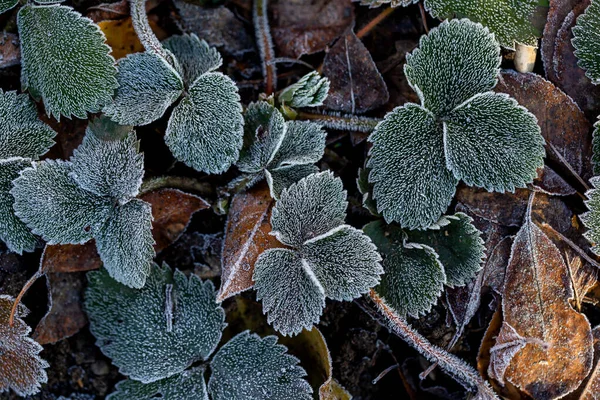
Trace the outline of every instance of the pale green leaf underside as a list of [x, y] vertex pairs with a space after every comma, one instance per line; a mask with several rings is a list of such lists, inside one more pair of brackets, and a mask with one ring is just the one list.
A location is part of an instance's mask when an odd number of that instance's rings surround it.
[[283, 190], [298, 182], [304, 178], [319, 171], [315, 165], [310, 164], [308, 165], [295, 165], [287, 167], [281, 167], [271, 171], [265, 170], [264, 174], [270, 189], [271, 197], [278, 200]]
[[283, 90], [279, 96], [279, 102], [291, 107], [297, 108], [322, 106], [328, 94], [330, 87], [330, 81], [325, 77], [321, 77], [318, 72], [314, 71], [304, 76], [296, 83]]
[[312, 387], [303, 379], [306, 373], [298, 364], [299, 360], [295, 357], [288, 354], [285, 346], [278, 344], [276, 336], [270, 336], [263, 338], [245, 331], [237, 335], [223, 346], [217, 353], [211, 363], [211, 376], [208, 386], [212, 400], [312, 400]]
[[593, 0], [586, 10], [584, 14], [579, 16], [575, 26], [572, 30], [574, 38], [572, 42], [575, 49], [575, 54], [578, 59], [578, 65], [586, 71], [586, 75], [591, 79], [594, 84], [600, 84], [600, 2]]
[[111, 277], [117, 281], [133, 288], [140, 288], [144, 286], [155, 254], [153, 246], [155, 242], [152, 235], [152, 212], [151, 205], [139, 199], [132, 199], [127, 204], [115, 206], [104, 224], [95, 235], [97, 251]]
[[16, 215], [31, 228], [32, 232], [40, 236], [50, 244], [83, 243], [91, 239], [92, 235], [106, 219], [112, 207], [111, 201], [106, 198], [102, 198], [80, 188], [71, 176], [71, 162], [55, 160], [48, 160], [34, 164], [34, 168], [29, 168], [23, 171], [20, 177], [13, 182], [14, 186], [11, 193], [15, 199], [14, 208]]
[[137, 126], [146, 125], [160, 118], [165, 112], [179, 97], [183, 93], [184, 85], [182, 79], [172, 66], [157, 54], [149, 52], [131, 54], [120, 60], [117, 65], [118, 69], [117, 77], [119, 85], [113, 102], [104, 108], [103, 112], [116, 122], [122, 125], [130, 125]]
[[19, 157], [35, 159], [47, 152], [54, 143], [53, 139], [56, 134], [49, 126], [39, 120], [36, 108], [27, 95], [17, 93], [13, 91], [7, 92], [0, 91], [0, 159], [6, 159], [12, 157]]
[[117, 87], [116, 72], [113, 59], [110, 55], [110, 49], [105, 43], [104, 33], [89, 19], [83, 17], [69, 7], [54, 4], [38, 6], [26, 5], [18, 12], [18, 26], [21, 49], [22, 79], [23, 88], [28, 90], [36, 98], [41, 97], [48, 114], [58, 119], [61, 115], [69, 117], [73, 115], [84, 120], [89, 112], [96, 112], [111, 101], [114, 91]]
[[153, 264], [145, 286], [141, 289], [133, 289], [118, 283], [110, 278], [105, 269], [88, 273], [89, 281], [85, 305], [90, 319], [90, 329], [97, 340], [97, 344], [119, 369], [121, 373], [144, 383], [154, 382], [180, 373], [196, 361], [205, 360], [215, 349], [220, 339], [224, 325], [224, 310], [216, 303], [214, 286], [211, 281], [203, 282], [194, 274], [188, 278], [178, 270], [173, 274], [169, 268]]
[[237, 87], [230, 78], [220, 73], [210, 72], [199, 77], [190, 88], [188, 94], [173, 111], [167, 127], [165, 141], [176, 159], [197, 170], [207, 173], [221, 173], [225, 171], [238, 159], [243, 139], [243, 124], [242, 109]]
[[18, 0], [3, 0], [1, 1], [0, 2], [0, 14], [2, 14], [9, 10], [10, 10], [16, 6], [19, 2]]
[[446, 277], [443, 266], [439, 261], [436, 253], [432, 248], [425, 246], [418, 248], [407, 248], [404, 244], [404, 234], [401, 228], [391, 225], [387, 225], [380, 220], [368, 224], [364, 227], [364, 231], [373, 241], [383, 256], [383, 267], [385, 271], [380, 284], [374, 289], [384, 302], [400, 315], [409, 315], [417, 317], [429, 311], [436, 302], [441, 293], [446, 282]]
[[200, 40], [195, 34], [176, 35], [172, 36], [163, 42], [164, 47], [171, 51], [178, 61], [182, 70], [183, 79], [188, 87], [199, 77], [205, 73], [213, 71], [220, 67], [223, 61], [217, 49], [208, 45], [204, 40]]
[[158, 398], [182, 400], [209, 400], [205, 381], [203, 368], [194, 368], [168, 378], [154, 382], [145, 384], [131, 379], [119, 382], [116, 386], [116, 391], [108, 396], [106, 400], [149, 400], [154, 398]]

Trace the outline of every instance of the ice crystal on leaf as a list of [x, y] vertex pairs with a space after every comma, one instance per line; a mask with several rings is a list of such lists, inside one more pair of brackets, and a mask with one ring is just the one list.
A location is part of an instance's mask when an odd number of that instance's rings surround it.
[[293, 335], [319, 321], [327, 297], [337, 300], [352, 300], [378, 284], [383, 270], [380, 264], [381, 259], [370, 239], [360, 231], [347, 225], [343, 225], [347, 203], [341, 180], [328, 171], [306, 177], [283, 191], [272, 212], [271, 222], [274, 235], [290, 249], [270, 249], [260, 255], [255, 265], [254, 277], [257, 299], [262, 300], [264, 312], [268, 314], [268, 321], [279, 331], [285, 335]]
[[209, 400], [205, 381], [203, 368], [194, 368], [168, 378], [150, 383], [145, 384], [131, 379], [119, 382], [116, 386], [116, 391], [108, 396], [106, 400], [146, 400], [154, 398], [158, 398], [184, 400]]
[[444, 22], [421, 39], [419, 48], [406, 57], [405, 73], [410, 84], [421, 100], [421, 105], [409, 103], [392, 111], [377, 127], [369, 139], [373, 144], [367, 166], [370, 170], [369, 182], [373, 184], [373, 196], [378, 210], [388, 222], [394, 221], [408, 229], [424, 229], [435, 223], [450, 204], [460, 179], [471, 185], [502, 192], [524, 186], [535, 178], [537, 169], [543, 165], [544, 143], [536, 117], [506, 95], [490, 92], [496, 83], [500, 62], [500, 48], [486, 28], [467, 20], [452, 20]]
[[277, 109], [267, 102], [262, 101], [248, 105], [245, 116], [244, 143], [239, 159], [236, 165], [245, 174], [248, 181], [252, 184], [266, 177], [273, 198], [278, 198], [283, 189], [305, 177], [318, 171], [317, 166], [311, 165], [320, 160], [324, 152], [326, 132], [317, 124], [305, 121], [285, 121], [283, 116]]
[[3, 0], [1, 1], [0, 2], [0, 14], [1, 14], [13, 8], [19, 3], [18, 0]]
[[17, 22], [21, 47], [22, 85], [36, 99], [42, 99], [47, 113], [58, 119], [62, 115], [68, 117], [72, 115], [83, 119], [87, 118], [87, 112], [98, 112], [106, 104], [110, 103], [114, 91], [117, 87], [116, 72], [113, 59], [110, 55], [110, 48], [105, 43], [105, 36], [91, 20], [82, 16], [69, 7], [56, 4], [48, 5], [38, 5], [28, 4], [19, 10]]
[[185, 83], [189, 86], [199, 77], [204, 73], [211, 72], [221, 67], [223, 60], [217, 49], [208, 45], [204, 40], [200, 40], [195, 34], [187, 35], [176, 35], [172, 36], [163, 42], [164, 46], [171, 51], [179, 62], [182, 70], [182, 76]]
[[287, 106], [300, 108], [305, 107], [313, 107], [322, 106], [328, 94], [330, 86], [329, 80], [325, 77], [321, 77], [318, 72], [311, 72], [303, 77], [296, 83], [288, 87], [281, 92], [279, 96], [279, 102]]
[[600, 2], [597, 0], [593, 0], [583, 14], [577, 18], [576, 24], [572, 31], [574, 37], [572, 41], [575, 50], [575, 54], [578, 59], [578, 65], [586, 71], [586, 75], [591, 79], [594, 84], [600, 84], [600, 43], [598, 40], [598, 32], [600, 32]]
[[586, 205], [589, 211], [581, 215], [580, 218], [584, 224], [588, 229], [590, 230], [583, 235], [592, 243], [592, 251], [600, 256], [600, 193], [597, 188], [600, 187], [600, 177], [597, 176], [590, 179], [590, 183], [592, 184], [593, 188], [586, 193], [587, 198]]

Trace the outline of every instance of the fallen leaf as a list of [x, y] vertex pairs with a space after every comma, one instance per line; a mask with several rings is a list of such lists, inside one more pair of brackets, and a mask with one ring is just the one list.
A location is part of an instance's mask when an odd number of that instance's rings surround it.
[[128, 17], [130, 15], [129, 4], [128, 0], [121, 0], [114, 3], [104, 3], [88, 8], [86, 16], [96, 23], [107, 20], [114, 20]]
[[537, 177], [532, 184], [535, 190], [539, 191], [546, 194], [560, 196], [569, 196], [577, 193], [577, 190], [566, 181], [551, 168], [544, 164], [544, 168], [539, 173]]
[[350, 28], [333, 46], [327, 53], [323, 62], [322, 75], [330, 79], [330, 89], [329, 94], [324, 103], [325, 107], [330, 109], [354, 114], [368, 111], [384, 105], [390, 99], [387, 87], [372, 58], [370, 53]]
[[102, 262], [96, 250], [95, 241], [92, 240], [82, 245], [75, 245], [71, 244], [63, 245], [47, 245], [44, 251], [41, 263], [41, 269], [43, 273], [67, 273], [88, 271], [100, 268], [102, 266]]
[[597, 400], [600, 392], [600, 327], [595, 327], [592, 331], [594, 339], [594, 367], [591, 373], [580, 389], [576, 394], [578, 400]]
[[583, 263], [580, 257], [574, 257], [573, 259], [567, 258], [567, 266], [574, 296], [573, 300], [575, 304], [575, 308], [580, 312], [585, 296], [598, 282], [598, 269], [587, 263]]
[[144, 51], [144, 48], [137, 35], [134, 30], [131, 17], [128, 17], [124, 19], [102, 21], [97, 24], [106, 37], [106, 43], [112, 48], [111, 55], [117, 60], [118, 60], [130, 54]]
[[467, 210], [468, 215], [475, 215], [499, 225], [506, 226], [521, 226], [527, 207], [527, 200], [531, 191], [524, 189], [518, 189], [513, 193], [508, 192], [504, 193], [493, 192], [489, 192], [484, 189], [480, 189], [463, 185], [460, 185], [457, 191], [456, 198]]
[[251, 288], [254, 284], [252, 277], [255, 262], [260, 254], [267, 249], [284, 246], [271, 234], [270, 216], [274, 201], [271, 197], [267, 184], [260, 184], [247, 191], [235, 195], [230, 206], [225, 232], [225, 236], [222, 257], [222, 269], [221, 286], [217, 294], [217, 300], [220, 301]]
[[354, 23], [354, 7], [351, 0], [314, 0], [308, 2], [304, 0], [278, 0], [270, 2], [269, 8], [272, 15], [271, 24], [271, 31], [277, 51], [278, 56], [296, 58], [306, 54], [312, 54], [324, 50], [327, 46], [341, 35]]
[[575, 390], [589, 373], [593, 360], [591, 327], [586, 317], [573, 309], [568, 301], [573, 295], [569, 281], [567, 268], [558, 249], [528, 215], [525, 222], [513, 242], [511, 258], [507, 269], [502, 302], [503, 324], [494, 347], [498, 351], [491, 351], [490, 371], [496, 371], [494, 376], [499, 382], [506, 381], [511, 382], [527, 394], [537, 399], [553, 399], [561, 397]]
[[20, 64], [20, 44], [19, 39], [17, 35], [12, 33], [2, 32], [0, 35], [0, 68], [4, 68], [14, 66]]

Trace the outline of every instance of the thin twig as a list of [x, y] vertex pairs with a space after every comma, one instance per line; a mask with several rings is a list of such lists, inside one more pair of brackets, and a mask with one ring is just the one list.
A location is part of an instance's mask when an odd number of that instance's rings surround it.
[[272, 60], [275, 59], [273, 43], [270, 31], [270, 27], [268, 19], [268, 0], [254, 0], [253, 14], [256, 40], [262, 61], [262, 67], [265, 85], [265, 93], [270, 96], [276, 88], [277, 82], [277, 74], [276, 67]]
[[396, 10], [392, 7], [387, 7], [378, 15], [366, 25], [362, 28], [356, 33], [357, 38], [361, 39], [370, 33], [375, 27], [389, 16]]
[[555, 154], [559, 159], [567, 168], [571, 173], [582, 185], [586, 190], [590, 190], [590, 188], [588, 184], [583, 179], [574, 169], [572, 165], [565, 159], [555, 147], [552, 143], [548, 142], [548, 146], [552, 149]]
[[44, 275], [40, 268], [25, 284], [16, 298], [13, 304], [10, 315], [9, 320], [9, 325], [12, 327], [14, 323], [14, 318], [16, 314], [19, 305], [23, 297], [29, 289], [38, 279]]
[[419, 8], [423, 26], [425, 31], [428, 35], [429, 32], [429, 29], [427, 23], [426, 13], [424, 8], [423, 3], [419, 2]]
[[595, 267], [600, 269], [600, 264], [594, 260], [589, 256], [582, 249], [569, 239], [556, 230], [550, 225], [546, 223], [542, 223], [541, 226], [547, 227], [549, 229], [583, 258]]

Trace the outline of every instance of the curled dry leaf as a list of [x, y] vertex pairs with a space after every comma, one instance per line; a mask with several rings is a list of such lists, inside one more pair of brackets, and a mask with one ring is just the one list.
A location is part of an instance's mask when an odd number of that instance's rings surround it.
[[594, 338], [594, 368], [584, 383], [576, 393], [578, 400], [597, 400], [600, 392], [600, 325], [591, 330]]
[[235, 195], [230, 206], [225, 232], [225, 237], [222, 255], [222, 273], [221, 286], [217, 294], [217, 300], [220, 301], [251, 288], [254, 283], [252, 277], [254, 269], [254, 264], [261, 253], [268, 249], [283, 246], [274, 236], [269, 234], [271, 230], [270, 218], [274, 201], [271, 197], [269, 188], [264, 182], [244, 192]]
[[502, 305], [504, 321], [496, 342], [491, 352], [490, 371], [496, 371], [494, 377], [499, 381], [509, 381], [527, 394], [537, 399], [552, 399], [559, 398], [575, 390], [587, 376], [592, 366], [593, 357], [591, 328], [587, 318], [573, 309], [568, 300], [574, 296], [569, 281], [567, 268], [558, 249], [539, 227], [533, 224], [530, 213], [514, 240], [511, 257], [506, 274]]

